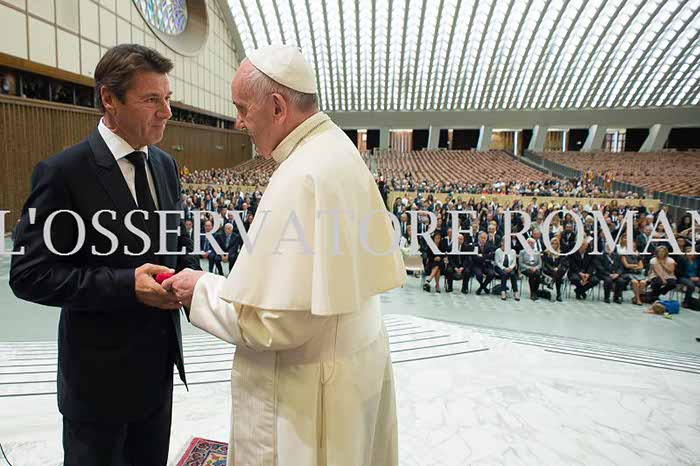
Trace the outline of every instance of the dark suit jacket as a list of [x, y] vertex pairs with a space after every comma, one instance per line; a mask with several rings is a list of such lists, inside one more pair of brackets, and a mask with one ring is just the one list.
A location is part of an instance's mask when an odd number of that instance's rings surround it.
[[241, 237], [238, 233], [234, 231], [231, 235], [228, 246], [228, 248], [226, 244], [226, 235], [224, 231], [219, 231], [214, 235], [218, 243], [222, 249], [224, 253], [228, 253], [229, 257], [229, 263], [231, 267], [236, 261], [241, 245], [242, 246], [243, 242]]
[[569, 256], [568, 255], [569, 264], [569, 268], [568, 272], [569, 276], [575, 276], [581, 273], [591, 274], [591, 275], [595, 273], [595, 256], [593, 256], [587, 251], [582, 258], [578, 251]]
[[624, 271], [620, 256], [617, 252], [613, 252], [609, 258], [607, 254], [603, 254], [595, 258], [595, 262], [596, 275], [601, 278], [612, 274], [622, 274]]
[[[160, 404], [172, 386], [173, 364], [177, 366], [181, 379], [186, 383], [183, 356], [179, 312], [152, 309], [136, 300], [134, 269], [148, 262], [156, 262], [177, 270], [187, 267], [199, 269], [198, 260], [190, 255], [128, 255], [123, 251], [126, 245], [133, 254], [141, 251], [144, 242], [125, 227], [125, 214], [138, 208], [115, 159], [96, 128], [85, 140], [36, 165], [31, 180], [31, 192], [23, 209], [14, 250], [25, 247], [25, 254], [13, 256], [10, 274], [10, 286], [18, 298], [49, 306], [61, 307], [58, 335], [58, 370], [57, 377], [59, 410], [68, 418], [79, 421], [122, 422], [141, 418]], [[73, 255], [59, 256], [49, 251], [43, 239], [42, 231], [48, 215], [60, 209], [68, 209], [78, 213], [85, 225], [85, 244]], [[152, 145], [149, 149], [149, 162], [161, 210], [182, 210], [177, 166], [169, 155]], [[56, 250], [67, 253], [75, 247], [78, 235], [75, 218], [65, 214], [55, 217], [51, 230], [51, 239]], [[104, 209], [116, 211], [115, 221], [108, 213], [100, 216], [100, 224], [118, 238], [118, 247], [111, 255], [99, 256], [91, 253], [91, 247], [102, 253], [109, 251], [111, 244], [108, 238], [94, 228], [91, 221], [95, 213]], [[173, 233], [166, 236], [167, 249], [174, 252], [184, 245], [191, 251], [192, 243], [184, 236]], [[175, 229], [182, 221], [171, 214], [167, 219], [167, 229]], [[132, 216], [133, 225], [145, 232], [141, 214]], [[29, 223], [29, 208], [36, 208], [36, 222]]]

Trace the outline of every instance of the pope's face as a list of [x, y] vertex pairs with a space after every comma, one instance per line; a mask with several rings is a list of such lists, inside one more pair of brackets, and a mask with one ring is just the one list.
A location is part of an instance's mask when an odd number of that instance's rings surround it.
[[275, 97], [271, 95], [254, 96], [248, 84], [248, 78], [251, 72], [252, 65], [246, 61], [237, 71], [232, 82], [232, 100], [237, 109], [236, 128], [247, 130], [251, 138], [251, 142], [255, 144], [257, 152], [269, 160], [273, 151], [281, 140], [277, 123], [279, 119], [275, 113]]

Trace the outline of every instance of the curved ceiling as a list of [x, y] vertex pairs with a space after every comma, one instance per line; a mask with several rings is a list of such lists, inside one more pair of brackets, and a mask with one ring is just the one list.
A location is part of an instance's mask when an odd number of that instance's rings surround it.
[[325, 111], [423, 111], [638, 108], [692, 106], [700, 104], [700, 0], [281, 0], [228, 0], [245, 52], [269, 43], [290, 43], [298, 45], [316, 68], [321, 106]]

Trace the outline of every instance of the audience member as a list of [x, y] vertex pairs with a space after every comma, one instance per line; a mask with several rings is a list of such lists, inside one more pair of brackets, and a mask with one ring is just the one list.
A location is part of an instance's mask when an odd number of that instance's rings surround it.
[[535, 301], [539, 299], [538, 292], [542, 277], [542, 263], [541, 252], [536, 250], [536, 239], [532, 237], [527, 239], [527, 241], [532, 251], [528, 251], [526, 247], [520, 251], [518, 264], [520, 272], [528, 278], [530, 293], [530, 298]]
[[620, 257], [613, 242], [605, 245], [605, 252], [595, 259], [596, 276], [603, 281], [604, 293], [604, 303], [610, 303], [610, 298], [611, 290], [613, 293], [613, 299], [616, 304], [622, 304], [622, 291], [624, 290], [625, 284], [622, 274], [624, 270]]
[[567, 261], [566, 257], [561, 255], [560, 250], [560, 240], [555, 236], [551, 241], [551, 248], [545, 251], [543, 263], [543, 273], [554, 283], [556, 290], [556, 301], [562, 302], [561, 290], [564, 277], [566, 276], [567, 270]]
[[499, 277], [501, 281], [501, 300], [507, 300], [506, 295], [507, 283], [510, 279], [515, 300], [519, 302], [518, 285], [517, 258], [515, 253], [512, 249], [505, 253], [506, 240], [501, 240], [501, 245], [495, 252], [494, 264], [496, 273]]
[[660, 295], [664, 295], [675, 288], [677, 282], [676, 277], [676, 261], [669, 256], [667, 246], [661, 245], [656, 248], [655, 257], [650, 260], [649, 277], [652, 294], [654, 300], [658, 299]]

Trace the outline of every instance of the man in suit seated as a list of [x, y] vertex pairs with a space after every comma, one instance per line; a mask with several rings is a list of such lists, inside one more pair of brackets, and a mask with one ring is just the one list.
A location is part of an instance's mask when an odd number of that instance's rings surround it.
[[223, 254], [221, 257], [221, 262], [227, 264], [226, 277], [228, 275], [236, 260], [242, 243], [242, 239], [238, 233], [234, 232], [234, 225], [228, 222], [224, 227], [223, 231], [217, 232], [215, 235], [216, 240], [223, 250]]
[[561, 237], [560, 245], [562, 254], [566, 254], [573, 250], [575, 246], [577, 238], [574, 229], [574, 222], [566, 222], [564, 225], [564, 230]]
[[479, 295], [484, 291], [488, 292], [488, 287], [494, 277], [493, 262], [495, 250], [492, 244], [487, 240], [488, 236], [486, 232], [480, 232], [477, 243], [474, 248], [476, 254], [471, 256], [472, 273], [479, 283], [479, 287], [475, 294]]
[[[201, 257], [207, 260], [209, 265], [209, 272], [213, 273], [215, 267], [219, 274], [223, 276], [223, 271], [221, 263], [221, 256], [218, 255], [212, 244], [205, 235], [201, 235]], [[206, 220], [204, 224], [205, 233], [211, 232], [213, 228], [212, 221]]]
[[570, 256], [568, 276], [569, 280], [575, 287], [576, 299], [585, 300], [587, 291], [597, 286], [600, 280], [596, 277], [594, 259], [589, 250], [590, 238], [585, 238], [579, 250]]
[[[452, 248], [448, 248], [443, 249], [447, 254], [447, 264], [445, 274], [447, 282], [446, 292], [453, 292], [453, 280], [462, 280], [462, 285], [461, 290], [463, 294], [468, 294], [468, 284], [471, 277], [470, 262], [470, 256], [461, 254], [451, 254]], [[457, 250], [461, 252], [467, 252], [469, 246], [465, 244], [464, 235], [460, 234], [458, 237], [458, 241]]]
[[614, 302], [618, 304], [622, 304], [622, 291], [624, 290], [625, 284], [622, 274], [624, 270], [620, 257], [616, 250], [614, 243], [608, 242], [605, 247], [605, 254], [595, 257], [595, 267], [597, 277], [603, 281], [604, 287], [604, 303], [610, 303], [610, 294], [614, 287]]

